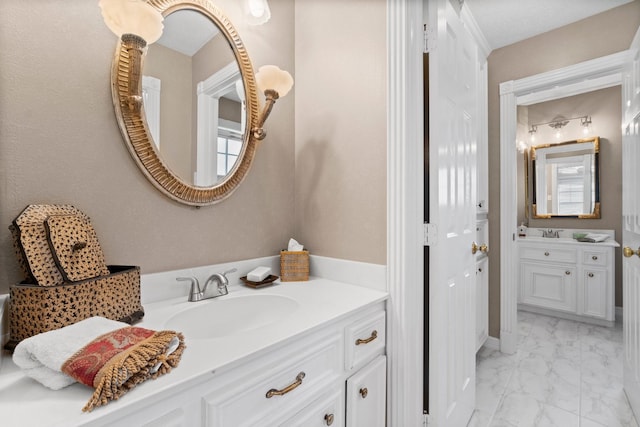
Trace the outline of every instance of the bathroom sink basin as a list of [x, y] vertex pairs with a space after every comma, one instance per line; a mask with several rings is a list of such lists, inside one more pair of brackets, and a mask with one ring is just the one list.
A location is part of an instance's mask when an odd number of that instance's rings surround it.
[[194, 306], [169, 317], [165, 324], [165, 328], [184, 333], [185, 338], [202, 339], [223, 337], [236, 333], [260, 328], [276, 322], [288, 316], [298, 308], [298, 302], [288, 297], [277, 295], [259, 295], [225, 296], [196, 303], [190, 303]]

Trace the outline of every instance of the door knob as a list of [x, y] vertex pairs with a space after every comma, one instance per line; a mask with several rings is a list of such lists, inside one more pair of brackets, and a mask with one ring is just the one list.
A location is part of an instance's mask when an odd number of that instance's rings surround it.
[[487, 244], [481, 244], [479, 247], [480, 252], [487, 254], [489, 249]]
[[623, 249], [623, 255], [628, 258], [633, 256], [634, 254], [639, 256], [640, 258], [640, 248], [637, 248], [639, 249], [634, 251], [634, 250], [627, 246], [626, 245]]
[[475, 255], [477, 252], [479, 248], [476, 242], [472, 242], [471, 249], [472, 254]]

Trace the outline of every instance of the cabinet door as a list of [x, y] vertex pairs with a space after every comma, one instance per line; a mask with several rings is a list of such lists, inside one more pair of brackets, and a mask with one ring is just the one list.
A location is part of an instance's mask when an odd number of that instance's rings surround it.
[[341, 389], [321, 398], [306, 407], [300, 412], [283, 424], [282, 427], [344, 427], [345, 423], [344, 400], [344, 390]]
[[486, 257], [476, 263], [476, 346], [476, 351], [478, 351], [486, 341], [488, 337], [488, 266], [489, 268], [488, 259]]
[[576, 270], [574, 266], [569, 267], [565, 266], [541, 263], [537, 263], [521, 262], [522, 303], [544, 308], [553, 309], [570, 312], [575, 312], [576, 308]]
[[347, 420], [346, 427], [384, 427], [386, 424], [386, 356], [380, 356], [363, 368], [347, 380]]
[[611, 303], [609, 296], [607, 278], [607, 270], [591, 268], [585, 268], [583, 275], [583, 303], [584, 305], [582, 314], [598, 318], [609, 320], [613, 320], [613, 316], [606, 310]]

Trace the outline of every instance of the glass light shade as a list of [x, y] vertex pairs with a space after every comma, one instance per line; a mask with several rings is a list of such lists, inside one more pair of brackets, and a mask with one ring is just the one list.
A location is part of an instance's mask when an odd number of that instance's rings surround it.
[[149, 44], [153, 43], [159, 39], [162, 34], [163, 26], [163, 17], [161, 13], [148, 4], [143, 0], [100, 0], [99, 3], [105, 23], [110, 30], [120, 38], [123, 34], [134, 34], [144, 39]]
[[294, 81], [291, 75], [287, 72], [274, 65], [266, 65], [261, 67], [260, 67], [255, 76], [257, 85], [259, 90], [264, 93], [265, 90], [271, 89], [276, 91], [280, 97], [284, 97], [289, 92], [293, 85]]
[[270, 8], [268, 4], [267, 0], [245, 0], [247, 7], [247, 23], [250, 25], [260, 25], [268, 22], [271, 16]]

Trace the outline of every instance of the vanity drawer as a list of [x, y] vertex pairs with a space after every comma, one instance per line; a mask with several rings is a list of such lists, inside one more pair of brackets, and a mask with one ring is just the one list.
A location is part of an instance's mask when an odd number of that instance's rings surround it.
[[597, 266], [606, 267], [608, 264], [608, 259], [607, 254], [609, 253], [605, 250], [594, 248], [596, 249], [587, 249], [583, 250], [582, 259], [583, 264], [593, 266]]
[[259, 425], [278, 425], [285, 413], [294, 414], [305, 406], [312, 399], [323, 391], [338, 378], [342, 371], [339, 338], [329, 339], [308, 347], [304, 352], [299, 352], [255, 372], [256, 382], [246, 378], [231, 387], [213, 392], [203, 397], [205, 426], [215, 427], [251, 427]]
[[520, 251], [520, 257], [527, 259], [552, 262], [556, 262], [577, 263], [577, 253], [576, 249], [555, 248], [555, 247], [550, 248], [542, 246], [537, 247], [529, 246], [521, 246]]
[[385, 311], [380, 311], [358, 320], [345, 328], [345, 347], [346, 351], [345, 358], [345, 369], [351, 370], [366, 363], [377, 355], [384, 354], [386, 336], [385, 332], [386, 328]]

